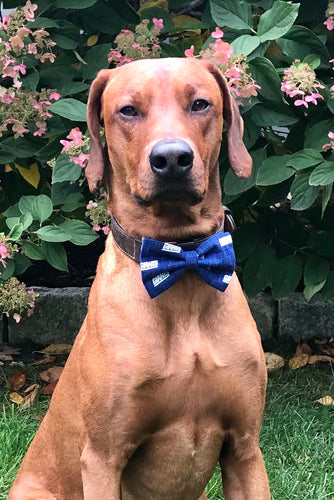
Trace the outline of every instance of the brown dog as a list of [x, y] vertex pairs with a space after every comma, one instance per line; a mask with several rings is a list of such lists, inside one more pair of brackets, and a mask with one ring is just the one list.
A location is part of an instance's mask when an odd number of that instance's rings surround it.
[[[49, 409], [27, 453], [8, 500], [189, 500], [206, 499], [204, 489], [218, 461], [221, 465], [225, 498], [229, 500], [270, 500], [270, 495], [266, 473], [258, 442], [266, 389], [266, 369], [259, 336], [236, 275], [223, 293], [203, 282], [194, 271], [187, 271], [176, 284], [154, 299], [149, 297], [142, 283], [139, 264], [121, 250], [110, 234], [90, 294], [88, 312], [52, 399]], [[249, 176], [252, 162], [242, 142], [243, 123], [221, 75], [213, 65], [193, 59], [140, 60], [113, 70], [102, 70], [92, 85], [88, 105], [88, 124], [91, 134], [91, 157], [86, 171], [91, 190], [104, 181], [107, 188], [110, 211], [129, 236], [137, 238], [147, 237], [171, 242], [208, 237], [220, 228], [224, 219], [218, 168], [218, 161], [224, 116], [226, 120], [230, 163], [237, 176]], [[105, 153], [101, 145], [99, 124], [104, 124], [107, 147]]]

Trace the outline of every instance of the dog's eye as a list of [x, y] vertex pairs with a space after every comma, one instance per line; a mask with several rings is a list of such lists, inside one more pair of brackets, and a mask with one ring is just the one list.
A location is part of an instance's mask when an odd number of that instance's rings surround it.
[[197, 99], [192, 103], [191, 110], [193, 112], [198, 112], [206, 110], [210, 105], [210, 103], [204, 99]]
[[135, 107], [130, 105], [126, 105], [128, 106], [124, 106], [120, 109], [120, 113], [124, 116], [129, 117], [137, 116], [138, 114], [138, 113]]

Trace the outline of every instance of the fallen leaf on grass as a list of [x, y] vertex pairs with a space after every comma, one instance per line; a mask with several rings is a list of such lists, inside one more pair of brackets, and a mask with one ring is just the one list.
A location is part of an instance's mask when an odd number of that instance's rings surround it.
[[46, 395], [52, 395], [58, 382], [58, 380], [56, 380], [50, 383], [42, 389], [41, 394]]
[[0, 354], [0, 361], [3, 362], [13, 361], [13, 357], [9, 354]]
[[35, 402], [39, 387], [41, 387], [37, 384], [33, 384], [24, 391], [25, 396], [24, 397], [24, 406], [22, 406], [26, 409], [31, 407]]
[[63, 370], [63, 367], [56, 366], [48, 369], [38, 374], [43, 381], [51, 383], [52, 382], [58, 381]]
[[311, 348], [306, 341], [301, 340], [298, 344], [296, 349], [295, 356], [299, 356], [303, 354], [312, 355], [312, 350]]
[[24, 402], [24, 398], [19, 394], [16, 392], [11, 392], [9, 395], [9, 400], [18, 405], [20, 405]]
[[26, 376], [25, 372], [20, 371], [15, 373], [8, 378], [8, 381], [9, 387], [11, 391], [16, 392], [20, 390], [24, 385], [26, 381]]
[[45, 354], [57, 355], [64, 354], [69, 354], [72, 348], [72, 345], [68, 344], [52, 344], [40, 351], [36, 351]]
[[290, 369], [294, 370], [304, 366], [308, 363], [309, 355], [307, 354], [299, 354], [301, 355], [296, 355], [292, 358], [290, 359], [288, 364], [289, 364]]
[[266, 352], [265, 355], [267, 371], [270, 372], [277, 370], [281, 368], [285, 365], [285, 363], [284, 359], [280, 356], [274, 353], [268, 352]]
[[311, 355], [313, 356], [309, 356], [308, 363], [309, 364], [315, 364], [318, 362], [327, 362], [334, 363], [334, 358], [331, 357], [326, 355]]
[[38, 361], [35, 362], [30, 364], [30, 366], [37, 365], [38, 365], [46, 364], [54, 362], [56, 360], [56, 356], [52, 356], [47, 354], [45, 356]]
[[330, 396], [328, 395], [324, 397], [317, 400], [317, 402], [321, 404], [321, 405], [328, 406], [334, 406], [334, 399]]

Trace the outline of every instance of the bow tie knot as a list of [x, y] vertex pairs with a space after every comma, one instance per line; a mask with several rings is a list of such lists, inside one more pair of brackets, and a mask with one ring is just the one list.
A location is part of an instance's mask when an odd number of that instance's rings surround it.
[[188, 251], [184, 252], [185, 265], [185, 269], [189, 269], [188, 270], [192, 269], [196, 269], [198, 266], [199, 261], [197, 252], [195, 250], [193, 251]]
[[143, 283], [152, 299], [173, 285], [183, 274], [187, 270], [195, 270], [205, 282], [221, 291], [225, 291], [231, 279], [235, 266], [235, 258], [231, 235], [228, 233], [218, 232], [206, 239], [194, 250], [183, 250], [181, 245], [144, 238], [143, 237], [140, 258], [140, 264]]

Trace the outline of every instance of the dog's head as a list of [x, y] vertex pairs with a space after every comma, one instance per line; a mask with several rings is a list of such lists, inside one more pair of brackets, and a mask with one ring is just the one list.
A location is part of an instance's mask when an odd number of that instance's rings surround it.
[[[114, 196], [120, 191], [140, 204], [147, 207], [162, 204], [175, 206], [200, 204], [208, 194], [212, 183], [219, 183], [217, 165], [222, 135], [223, 117], [227, 125], [227, 137], [230, 163], [237, 177], [246, 177], [250, 175], [252, 162], [242, 141], [243, 123], [237, 105], [231, 96], [223, 76], [215, 66], [208, 62], [191, 59], [170, 58], [137, 61], [112, 70], [102, 70], [92, 84], [88, 102], [88, 125], [91, 136], [90, 160], [85, 172], [92, 192], [102, 183], [106, 185], [112, 205]], [[100, 125], [105, 126], [106, 150], [102, 147], [100, 138]]]

